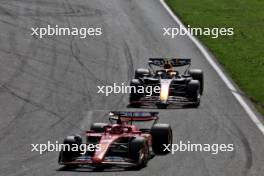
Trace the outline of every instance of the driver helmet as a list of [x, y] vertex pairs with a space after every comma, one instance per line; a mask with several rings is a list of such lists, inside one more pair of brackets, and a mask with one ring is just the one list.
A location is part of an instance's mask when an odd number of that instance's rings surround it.
[[164, 69], [168, 70], [172, 70], [173, 68], [172, 64], [168, 63], [164, 64]]

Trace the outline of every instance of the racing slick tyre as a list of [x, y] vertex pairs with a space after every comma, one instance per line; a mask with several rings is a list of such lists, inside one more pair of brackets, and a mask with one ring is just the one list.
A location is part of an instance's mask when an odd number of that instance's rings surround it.
[[150, 76], [150, 70], [145, 68], [140, 68], [136, 70], [135, 73], [135, 77], [133, 78], [138, 79], [139, 79], [145, 76]]
[[[172, 130], [169, 124], [156, 124], [152, 127], [151, 131], [152, 139], [152, 149], [155, 154], [161, 155], [169, 153], [170, 151], [165, 150], [165, 146], [163, 145], [169, 146], [167, 145], [172, 144], [173, 135], [172, 134]], [[170, 146], [171, 148], [171, 145]]]
[[[59, 164], [63, 164], [69, 168], [75, 168], [73, 167], [77, 165], [70, 164], [66, 164], [67, 162], [71, 162], [75, 158], [81, 156], [81, 151], [80, 147], [82, 143], [82, 138], [78, 135], [74, 136], [68, 136], [64, 139], [63, 144], [65, 145], [69, 145], [70, 147], [69, 149], [61, 150], [59, 154], [59, 158], [58, 160]], [[76, 145], [78, 148], [78, 150], [76, 150]], [[73, 149], [74, 147], [74, 151]]]
[[96, 133], [103, 133], [104, 131], [104, 127], [108, 125], [107, 123], [93, 123], [90, 128], [90, 130]]
[[139, 79], [132, 79], [130, 83], [131, 88], [132, 86], [136, 88], [136, 92], [131, 92], [129, 96], [129, 102], [131, 106], [135, 107], [139, 107], [141, 105], [139, 101], [140, 101], [140, 100], [143, 95], [143, 94], [137, 92], [139, 86], [141, 86], [141, 83]]
[[142, 168], [146, 166], [150, 157], [149, 147], [148, 144], [147, 140], [143, 137], [138, 137], [140, 136], [133, 138], [132, 138], [129, 144], [129, 157], [132, 159], [136, 162], [136, 167], [133, 168], [137, 169]]
[[193, 79], [194, 80], [198, 80], [200, 83], [200, 92], [201, 96], [203, 94], [204, 84], [204, 80], [203, 71], [199, 69], [190, 69], [188, 73], [189, 73], [189, 74]]
[[[90, 128], [90, 130], [94, 132], [95, 133], [104, 133], [104, 127], [108, 125], [107, 123], [93, 123]], [[87, 143], [98, 144], [101, 138], [102, 137], [87, 136], [86, 139]], [[88, 152], [87, 150], [87, 154], [90, 154], [94, 152]]]
[[191, 101], [193, 102], [192, 106], [194, 107], [198, 107], [200, 104], [200, 96], [201, 98], [200, 89], [200, 82], [197, 80], [192, 80], [188, 83], [187, 90], [187, 96], [190, 100]]

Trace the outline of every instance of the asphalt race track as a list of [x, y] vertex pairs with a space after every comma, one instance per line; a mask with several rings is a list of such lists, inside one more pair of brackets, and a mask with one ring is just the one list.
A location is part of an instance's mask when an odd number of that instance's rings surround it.
[[[262, 134], [251, 120], [220, 78], [188, 37], [184, 36], [171, 39], [162, 36], [162, 27], [177, 25], [158, 0], [32, 0], [2, 0], [0, 6], [0, 120], [0, 175], [7, 176], [33, 175], [44, 176], [62, 175], [67, 176], [90, 175], [118, 175], [187, 176], [259, 176], [264, 174], [264, 139]], [[138, 171], [118, 170], [113, 169], [99, 172], [85, 168], [73, 171], [65, 171], [57, 164], [58, 152], [50, 152], [40, 155], [36, 152], [31, 152], [30, 144], [45, 143], [58, 140], [62, 141], [65, 136], [77, 133], [83, 133], [93, 121], [105, 121], [104, 115], [110, 110], [137, 110], [127, 108], [128, 95], [124, 94], [112, 95], [107, 97], [97, 93], [97, 86], [123, 82], [127, 83], [133, 76], [134, 68], [145, 66], [148, 57], [193, 57], [193, 68], [203, 69], [205, 74], [205, 92], [202, 98], [201, 106], [197, 109], [176, 109], [160, 110], [161, 123], [170, 123], [173, 129], [174, 143], [178, 143], [180, 140], [195, 143], [227, 143], [233, 143], [235, 147], [235, 152], [222, 152], [216, 155], [205, 152], [178, 152], [173, 155], [156, 156], [149, 162], [147, 167]], [[49, 24], [70, 27], [77, 27], [98, 26], [103, 28], [104, 35], [94, 38], [81, 39], [77, 37], [60, 36], [39, 38], [31, 36], [31, 28], [45, 26]]]

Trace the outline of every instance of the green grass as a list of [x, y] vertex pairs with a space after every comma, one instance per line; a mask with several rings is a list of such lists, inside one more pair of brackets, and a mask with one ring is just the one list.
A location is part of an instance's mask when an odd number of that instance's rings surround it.
[[240, 87], [255, 104], [257, 109], [264, 115], [264, 9], [264, 0], [204, 0], [200, 1], [194, 0], [166, 0], [167, 3], [172, 9], [182, 20], [187, 25], [191, 25], [191, 27], [219, 27], [234, 28], [234, 36], [222, 36], [216, 39], [213, 39], [209, 36], [199, 36], [198, 38], [211, 50], [231, 76]]

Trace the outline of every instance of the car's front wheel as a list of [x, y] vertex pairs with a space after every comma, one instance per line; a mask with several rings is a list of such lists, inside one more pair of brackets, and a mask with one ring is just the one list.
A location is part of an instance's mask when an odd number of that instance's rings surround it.
[[[65, 147], [60, 151], [58, 161], [59, 164], [63, 164], [69, 168], [73, 167], [77, 166], [73, 164], [67, 164], [67, 163], [72, 161], [77, 157], [81, 156], [81, 151], [80, 147], [82, 143], [82, 140], [80, 136], [78, 135], [74, 136], [68, 136], [64, 139], [63, 143]], [[78, 148], [78, 150], [75, 149]]]
[[150, 157], [149, 147], [147, 141], [144, 137], [136, 137], [131, 139], [129, 147], [129, 152], [130, 158], [131, 158], [135, 161], [136, 165], [137, 168], [141, 168], [146, 166]]
[[200, 82], [197, 80], [192, 80], [188, 83], [187, 88], [187, 96], [190, 101], [194, 103], [191, 105], [194, 107], [198, 107], [200, 104], [201, 95], [200, 92]]

